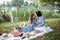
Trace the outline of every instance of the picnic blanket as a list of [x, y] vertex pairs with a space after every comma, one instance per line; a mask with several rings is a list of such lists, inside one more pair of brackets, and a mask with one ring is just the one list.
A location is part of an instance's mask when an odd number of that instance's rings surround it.
[[46, 26], [42, 27], [36, 27], [33, 29], [38, 30], [42, 31], [41, 32], [37, 34], [38, 33], [36, 33], [33, 31], [29, 33], [34, 34], [36, 35], [32, 36], [28, 37], [30, 38], [27, 37], [23, 39], [21, 38], [23, 37], [18, 37], [20, 36], [16, 37], [12, 36], [12, 35], [9, 37], [0, 37], [0, 40], [30, 40], [34, 38], [37, 38], [39, 36], [43, 36], [45, 34], [53, 31], [54, 30], [49, 27], [44, 27]]

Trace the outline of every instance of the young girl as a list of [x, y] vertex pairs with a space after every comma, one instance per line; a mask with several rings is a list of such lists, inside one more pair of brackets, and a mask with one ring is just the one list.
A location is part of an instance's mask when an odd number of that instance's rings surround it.
[[35, 17], [34, 14], [31, 14], [30, 18], [29, 16], [29, 21], [28, 25], [22, 28], [22, 32], [25, 33], [30, 32], [34, 30], [32, 26], [34, 25], [32, 24]]

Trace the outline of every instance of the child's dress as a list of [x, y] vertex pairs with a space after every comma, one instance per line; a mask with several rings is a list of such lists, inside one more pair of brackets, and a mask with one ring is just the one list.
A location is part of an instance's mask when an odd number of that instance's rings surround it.
[[31, 32], [34, 30], [33, 27], [29, 26], [26, 26], [22, 28], [22, 33], [26, 33]]

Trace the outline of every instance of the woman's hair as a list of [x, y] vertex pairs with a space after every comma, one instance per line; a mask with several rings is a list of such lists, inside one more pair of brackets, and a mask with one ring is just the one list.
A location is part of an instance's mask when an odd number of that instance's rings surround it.
[[36, 13], [38, 17], [42, 16], [42, 13], [38, 10], [34, 12]]
[[31, 22], [32, 22], [34, 18], [32, 17], [36, 14], [31, 14], [30, 17]]

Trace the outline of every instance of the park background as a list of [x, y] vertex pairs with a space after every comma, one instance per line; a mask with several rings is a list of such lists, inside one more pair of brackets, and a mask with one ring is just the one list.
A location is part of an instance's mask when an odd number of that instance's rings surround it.
[[[19, 25], [20, 22], [25, 21], [27, 23], [29, 15], [35, 11], [36, 10], [40, 10], [45, 18], [45, 25], [48, 26], [50, 26], [53, 30], [54, 28], [54, 31], [50, 33], [43, 35], [45, 36], [39, 37], [37, 37], [41, 39], [39, 40], [60, 40], [60, 0], [0, 0], [0, 36], [5, 30], [9, 30], [7, 31], [10, 32], [14, 24], [15, 25]], [[34, 38], [33, 40], [35, 40]]]

